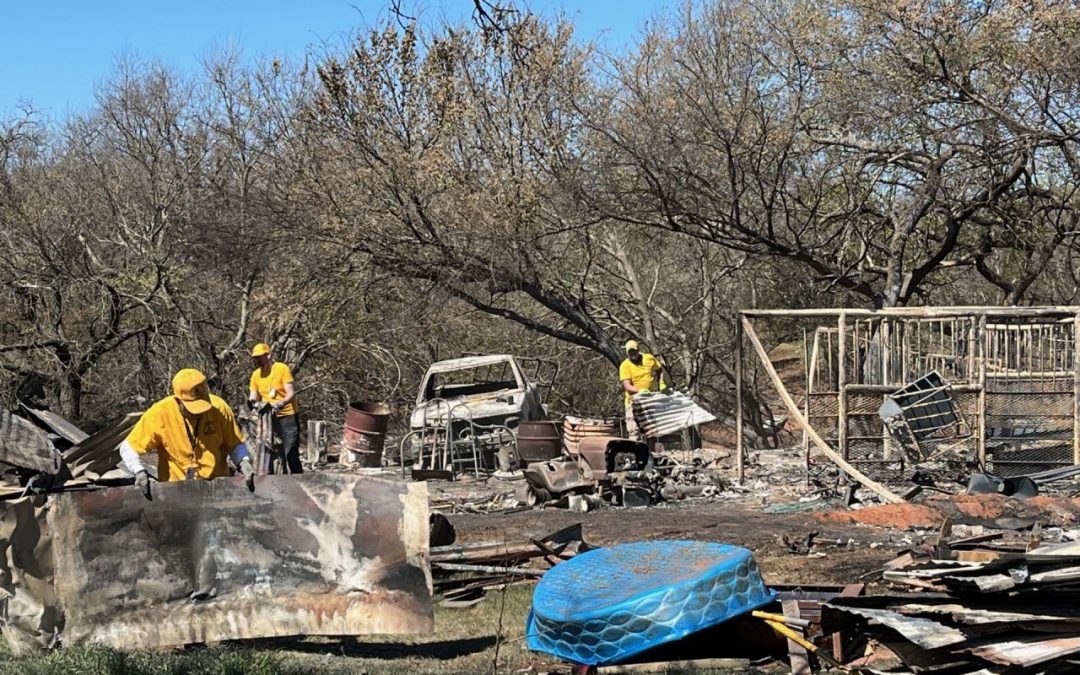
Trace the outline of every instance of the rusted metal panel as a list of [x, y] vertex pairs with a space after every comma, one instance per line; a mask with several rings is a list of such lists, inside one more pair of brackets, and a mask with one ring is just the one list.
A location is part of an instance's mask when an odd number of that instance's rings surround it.
[[1068, 636], [1045, 639], [1039, 636], [1031, 636], [1023, 639], [1011, 640], [1003, 640], [996, 643], [967, 650], [974, 655], [994, 663], [1027, 667], [1047, 662], [1080, 652], [1080, 637]]
[[57, 495], [48, 519], [55, 539], [56, 589], [65, 617], [64, 644], [98, 643], [127, 648], [152, 648], [234, 639], [304, 635], [406, 634], [430, 632], [433, 627], [426, 485], [341, 474], [310, 473], [258, 478], [253, 495], [239, 478], [154, 484], [152, 502], [130, 487]]

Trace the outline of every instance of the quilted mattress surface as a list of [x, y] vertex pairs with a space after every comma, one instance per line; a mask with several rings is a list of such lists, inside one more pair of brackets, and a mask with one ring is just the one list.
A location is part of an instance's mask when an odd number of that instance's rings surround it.
[[655, 541], [625, 544], [586, 552], [554, 567], [544, 575], [535, 590], [526, 628], [528, 648], [583, 665], [616, 664], [648, 649], [680, 638], [772, 602], [774, 595], [765, 585], [749, 549], [724, 544], [690, 541]]

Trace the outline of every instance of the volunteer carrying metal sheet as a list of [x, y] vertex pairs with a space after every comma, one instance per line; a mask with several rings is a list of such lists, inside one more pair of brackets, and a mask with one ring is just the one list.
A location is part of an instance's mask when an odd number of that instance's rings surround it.
[[629, 340], [625, 345], [626, 358], [619, 366], [619, 378], [624, 392], [625, 416], [628, 439], [640, 439], [640, 433], [634, 414], [632, 404], [632, 395], [642, 391], [664, 391], [668, 386], [662, 362], [650, 353], [642, 352], [637, 340]]

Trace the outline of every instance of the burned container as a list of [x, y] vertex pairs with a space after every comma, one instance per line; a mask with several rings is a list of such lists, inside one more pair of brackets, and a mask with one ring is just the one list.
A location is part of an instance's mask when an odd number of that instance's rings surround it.
[[541, 421], [524, 421], [519, 423], [517, 430], [517, 451], [521, 462], [525, 464], [536, 462], [542, 462], [554, 459], [561, 455], [563, 442], [560, 433], [558, 423], [550, 421], [543, 420]]
[[566, 451], [570, 456], [575, 457], [579, 454], [579, 443], [585, 438], [593, 436], [613, 436], [615, 432], [615, 424], [609, 420], [585, 419], [566, 415], [564, 422], [563, 444]]
[[390, 412], [390, 409], [380, 404], [364, 402], [354, 402], [349, 404], [345, 417], [344, 434], [343, 442], [348, 461], [356, 462], [365, 467], [380, 467]]
[[613, 436], [591, 436], [582, 440], [579, 447], [579, 463], [587, 469], [586, 474], [595, 480], [602, 481], [607, 479], [611, 473], [647, 470], [651, 458], [647, 444]]

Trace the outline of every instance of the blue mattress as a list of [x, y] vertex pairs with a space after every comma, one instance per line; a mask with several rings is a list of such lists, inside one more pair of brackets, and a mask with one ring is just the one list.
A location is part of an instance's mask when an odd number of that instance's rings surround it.
[[748, 612], [771, 602], [775, 596], [765, 585], [749, 550], [725, 544], [689, 541], [658, 541], [626, 544], [587, 552], [560, 564], [545, 574], [535, 590], [526, 628], [529, 649], [547, 653], [578, 664], [597, 665], [620, 663], [639, 653]]

